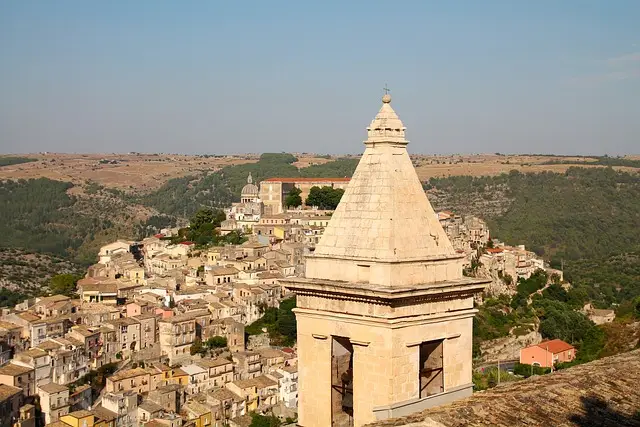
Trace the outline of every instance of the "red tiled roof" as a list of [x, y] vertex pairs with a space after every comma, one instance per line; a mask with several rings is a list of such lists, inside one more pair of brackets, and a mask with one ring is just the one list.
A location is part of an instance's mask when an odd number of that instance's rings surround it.
[[158, 233], [159, 234], [155, 234], [154, 237], [159, 239], [165, 237], [164, 234]]
[[544, 341], [538, 344], [539, 347], [544, 349], [554, 354], [560, 353], [567, 350], [574, 349], [573, 346], [559, 339], [555, 339], [548, 341]]
[[196, 243], [189, 241], [182, 241], [184, 242], [180, 242], [180, 244], [190, 246], [190, 245], [194, 245]]
[[503, 251], [503, 249], [501, 248], [486, 248], [486, 251], [489, 253], [502, 253]]
[[290, 183], [309, 182], [313, 183], [314, 182], [349, 182], [350, 178], [345, 177], [343, 178], [269, 178], [262, 181], [265, 182], [275, 182]]

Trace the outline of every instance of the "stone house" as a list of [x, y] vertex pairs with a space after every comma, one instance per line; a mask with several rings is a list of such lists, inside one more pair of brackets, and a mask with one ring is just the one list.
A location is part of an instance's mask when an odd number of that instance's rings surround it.
[[139, 351], [140, 349], [141, 333], [141, 326], [140, 322], [133, 318], [120, 318], [118, 319], [112, 320], [106, 323], [107, 326], [112, 328], [116, 333], [116, 341], [120, 347], [119, 352], [121, 352], [123, 358], [128, 358], [132, 352]]
[[83, 303], [96, 303], [112, 305], [116, 305], [118, 296], [118, 283], [113, 279], [105, 279], [87, 278], [79, 280], [77, 284], [78, 292]]
[[103, 406], [99, 405], [94, 408], [91, 411], [94, 416], [94, 427], [117, 427], [117, 423], [119, 419], [118, 415], [114, 412], [106, 409]]
[[5, 321], [0, 321], [0, 339], [7, 343], [10, 347], [14, 348], [18, 351], [22, 349], [23, 345], [23, 327], [14, 323], [9, 322]]
[[45, 419], [45, 425], [59, 420], [61, 416], [68, 414], [70, 412], [69, 393], [69, 387], [53, 383], [48, 383], [37, 387], [37, 393], [40, 398], [40, 406]]
[[219, 336], [223, 337], [227, 339], [227, 345], [231, 352], [241, 351], [244, 350], [244, 324], [235, 320], [231, 317], [225, 317], [227, 318], [210, 320], [209, 324], [203, 330], [202, 340], [205, 341], [209, 338]]
[[0, 384], [21, 388], [25, 397], [29, 397], [35, 394], [35, 370], [32, 368], [11, 363], [0, 367]]
[[147, 399], [138, 405], [137, 412], [137, 416], [140, 423], [145, 423], [155, 418], [161, 417], [164, 412], [162, 406], [152, 401]]
[[278, 382], [270, 378], [261, 375], [250, 379], [234, 381], [225, 385], [226, 388], [245, 399], [246, 410], [250, 411], [263, 410], [274, 405], [278, 402], [278, 395], [279, 393]]
[[118, 427], [138, 427], [138, 394], [132, 390], [118, 393], [107, 392], [103, 395], [101, 405], [103, 408], [116, 414], [116, 418], [115, 425]]
[[85, 349], [81, 342], [72, 339], [58, 338], [57, 339], [45, 341], [38, 345], [38, 348], [44, 350], [49, 354], [51, 362], [51, 380], [56, 383], [61, 384], [67, 384], [75, 381], [85, 374], [89, 371], [89, 364], [85, 353]]
[[99, 262], [105, 264], [109, 262], [113, 256], [118, 255], [129, 253], [131, 245], [131, 242], [123, 240], [118, 240], [108, 244], [101, 247], [98, 254]]
[[19, 415], [17, 420], [15, 420], [14, 427], [36, 427], [36, 407], [32, 404], [25, 404], [19, 408]]
[[195, 362], [195, 364], [208, 371], [208, 375], [211, 388], [218, 387], [222, 387], [227, 383], [233, 381], [234, 377], [234, 369], [233, 362], [221, 357], [214, 359], [202, 359]]
[[[78, 410], [80, 411], [75, 411], [60, 417], [60, 422], [72, 427], [92, 427], [97, 426], [97, 422], [95, 415], [91, 412], [87, 410]], [[53, 424], [60, 426], [60, 424]]]
[[106, 322], [120, 318], [120, 310], [113, 305], [109, 304], [83, 302], [79, 308], [78, 313], [81, 319], [81, 323], [89, 327], [102, 327]]
[[235, 281], [238, 277], [239, 270], [235, 267], [207, 266], [205, 266], [204, 275], [204, 279], [205, 283], [209, 286], [213, 286], [218, 284], [229, 283]]
[[75, 339], [82, 342], [86, 356], [92, 368], [98, 368], [98, 361], [102, 348], [99, 329], [98, 327], [89, 328], [84, 325], [80, 325], [78, 326], [73, 326], [65, 337]]
[[206, 403], [212, 407], [214, 419], [220, 425], [225, 425], [229, 420], [246, 414], [246, 408], [245, 399], [225, 387], [219, 387], [207, 393]]
[[117, 340], [117, 331], [110, 325], [101, 327], [97, 330], [100, 334], [101, 353], [100, 353], [96, 363], [99, 368], [102, 365], [115, 362], [119, 360], [116, 356], [121, 350], [120, 344]]
[[181, 369], [188, 375], [188, 384], [186, 389], [186, 393], [190, 395], [197, 394], [205, 391], [210, 388], [209, 373], [208, 369], [203, 368], [195, 364], [191, 364], [182, 367]]
[[35, 385], [45, 384], [52, 381], [52, 366], [51, 359], [48, 352], [36, 347], [17, 354], [14, 357], [13, 363], [34, 369], [35, 375]]
[[267, 347], [258, 349], [254, 351], [260, 355], [260, 360], [262, 367], [262, 372], [267, 373], [275, 371], [280, 367], [284, 367], [285, 363], [286, 353], [274, 348]]
[[106, 378], [106, 391], [112, 393], [118, 393], [132, 390], [139, 394], [150, 392], [150, 374], [144, 368], [134, 368], [132, 369], [127, 369], [116, 373]]
[[183, 314], [164, 319], [162, 319], [158, 322], [159, 332], [159, 341], [162, 353], [168, 356], [170, 365], [176, 364], [178, 361], [190, 358], [190, 348], [196, 338], [196, 322], [193, 316], [187, 314]]
[[140, 348], [143, 349], [153, 347], [157, 340], [157, 318], [155, 314], [146, 313], [138, 315], [132, 317], [140, 323], [141, 334], [140, 337]]
[[193, 423], [193, 427], [209, 427], [213, 426], [211, 410], [207, 406], [200, 403], [196, 401], [190, 401], [185, 403], [184, 407], [188, 420]]
[[184, 387], [176, 384], [169, 384], [157, 388], [157, 389], [150, 392], [148, 396], [148, 400], [152, 401], [162, 407], [165, 412], [171, 412], [176, 413], [180, 412], [185, 400], [185, 394]]
[[33, 307], [34, 312], [44, 317], [54, 317], [71, 314], [74, 310], [74, 306], [71, 301], [70, 297], [62, 295], [54, 295], [48, 297], [36, 298], [36, 301]]
[[22, 388], [17, 387], [1, 383], [0, 386], [0, 427], [13, 427], [13, 422], [19, 418], [19, 413], [22, 402], [24, 398]]
[[235, 380], [254, 378], [262, 374], [262, 366], [259, 353], [248, 351], [241, 351], [232, 354], [233, 363], [236, 365]]
[[92, 390], [90, 385], [86, 384], [85, 385], [77, 386], [73, 392], [69, 396], [70, 411], [85, 410], [90, 408], [93, 402], [92, 397]]

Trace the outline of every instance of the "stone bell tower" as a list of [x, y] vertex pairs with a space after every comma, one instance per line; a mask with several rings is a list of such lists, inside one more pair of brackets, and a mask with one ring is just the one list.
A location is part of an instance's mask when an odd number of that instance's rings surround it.
[[297, 335], [299, 371], [299, 425], [304, 427], [359, 426], [381, 419], [401, 416], [470, 395], [472, 391], [472, 342], [473, 298], [489, 281], [463, 277], [463, 255], [456, 253], [429, 203], [406, 149], [405, 127], [391, 106], [391, 98], [388, 93], [383, 96], [381, 108], [369, 127], [364, 153], [340, 203], [313, 254], [307, 258], [305, 277], [282, 280], [285, 286], [297, 294]]

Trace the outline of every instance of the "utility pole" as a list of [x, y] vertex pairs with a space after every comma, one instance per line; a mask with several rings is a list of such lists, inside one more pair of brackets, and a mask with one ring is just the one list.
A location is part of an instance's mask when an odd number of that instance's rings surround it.
[[500, 357], [498, 357], [498, 362], [497, 366], [498, 370], [497, 375], [497, 380], [498, 386], [500, 383]]

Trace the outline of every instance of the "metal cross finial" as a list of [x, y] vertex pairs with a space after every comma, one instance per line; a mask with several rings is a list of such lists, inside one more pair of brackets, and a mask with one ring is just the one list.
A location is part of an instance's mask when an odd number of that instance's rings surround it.
[[385, 87], [383, 89], [386, 95], [387, 94], [391, 91], [390, 90], [389, 87], [388, 89], [386, 82], [385, 84]]

